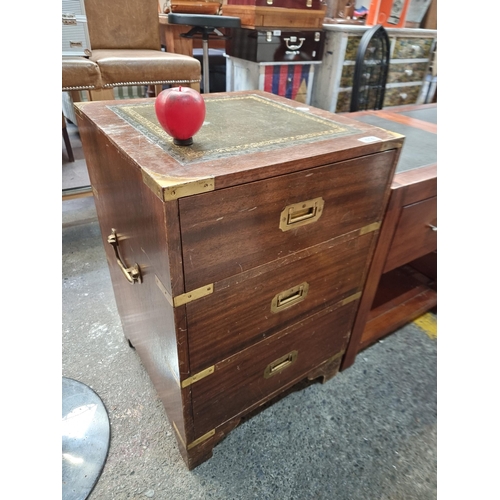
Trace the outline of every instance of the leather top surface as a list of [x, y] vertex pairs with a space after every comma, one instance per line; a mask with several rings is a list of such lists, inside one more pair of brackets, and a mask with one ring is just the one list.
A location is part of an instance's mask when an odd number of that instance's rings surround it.
[[[372, 115], [356, 116], [357, 120], [377, 126], [387, 130], [401, 134], [405, 136], [405, 140], [395, 173], [398, 173], [437, 163], [437, 134], [429, 132], [407, 125]], [[414, 118], [420, 118], [417, 116], [411, 116]], [[415, 114], [415, 111], [410, 112]]]
[[251, 94], [243, 96], [212, 98], [206, 101], [206, 116], [204, 124], [200, 130], [194, 137], [194, 145], [187, 147], [173, 145], [173, 140], [160, 126], [152, 103], [130, 104], [109, 106], [115, 113], [167, 152], [181, 164], [226, 158], [249, 153], [262, 152], [360, 133], [359, 129], [322, 117], [304, 112], [261, 96]]
[[179, 14], [171, 13], [167, 15], [169, 24], [177, 24], [204, 27], [218, 27], [237, 28], [241, 27], [241, 22], [239, 17], [229, 16], [210, 15], [198, 14]]

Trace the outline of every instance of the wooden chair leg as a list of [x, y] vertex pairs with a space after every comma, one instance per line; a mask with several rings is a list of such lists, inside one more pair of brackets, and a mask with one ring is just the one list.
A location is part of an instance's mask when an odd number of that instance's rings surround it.
[[62, 118], [62, 134], [64, 141], [68, 157], [69, 162], [73, 162], [75, 161], [71, 144], [67, 130], [66, 121], [63, 113]]
[[195, 89], [194, 90], [201, 92], [200, 87], [200, 82], [195, 82], [193, 83], [186, 83], [182, 85], [188, 87]]
[[114, 100], [115, 98], [113, 88], [109, 88], [111, 89], [91, 90], [89, 92], [89, 98], [92, 102], [93, 101]]

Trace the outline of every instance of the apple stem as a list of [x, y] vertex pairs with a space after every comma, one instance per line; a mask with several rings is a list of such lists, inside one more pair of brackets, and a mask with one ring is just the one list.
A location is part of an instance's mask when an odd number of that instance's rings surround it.
[[182, 89], [182, 86], [179, 86], [179, 91], [183, 90]]

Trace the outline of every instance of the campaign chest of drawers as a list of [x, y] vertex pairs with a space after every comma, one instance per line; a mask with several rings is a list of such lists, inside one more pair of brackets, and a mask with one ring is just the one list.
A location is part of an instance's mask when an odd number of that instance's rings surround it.
[[126, 339], [134, 346], [164, 406], [186, 465], [192, 469], [211, 456], [213, 447], [248, 414], [303, 379], [322, 378], [323, 382], [336, 374], [345, 351], [385, 209], [394, 170], [404, 137], [381, 129], [261, 91], [206, 94], [207, 119], [190, 147], [175, 146], [157, 123], [152, 99], [78, 103], [76, 113], [117, 305]]

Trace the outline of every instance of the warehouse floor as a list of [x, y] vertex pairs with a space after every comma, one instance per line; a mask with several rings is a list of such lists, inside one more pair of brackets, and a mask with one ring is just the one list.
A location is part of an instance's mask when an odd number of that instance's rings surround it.
[[[287, 396], [239, 426], [214, 448], [213, 458], [189, 472], [178, 451], [175, 438], [160, 401], [136, 353], [124, 339], [115, 303], [93, 199], [86, 197], [62, 202], [62, 376], [77, 380], [89, 386], [100, 396], [108, 412], [111, 430], [110, 450], [101, 475], [89, 499], [124, 499], [191, 500], [203, 499], [232, 500], [259, 499], [296, 500], [424, 500], [437, 498], [437, 340], [417, 323], [410, 324], [361, 353], [354, 365], [325, 384], [313, 383]], [[76, 161], [69, 164], [63, 145], [63, 187], [83, 185], [88, 179], [76, 128], [68, 124]]]

